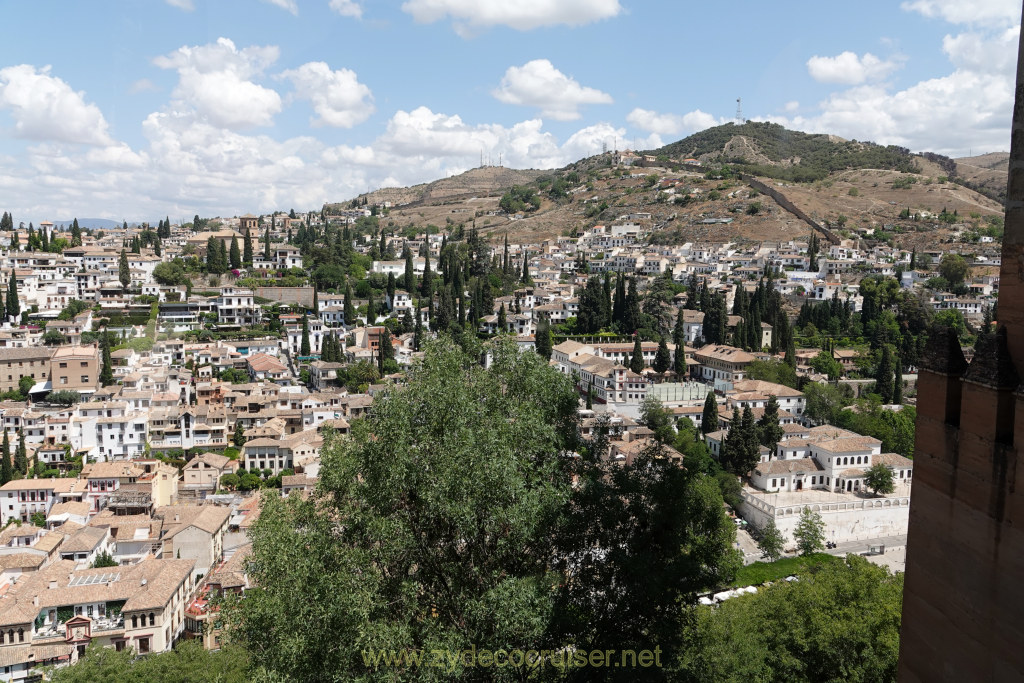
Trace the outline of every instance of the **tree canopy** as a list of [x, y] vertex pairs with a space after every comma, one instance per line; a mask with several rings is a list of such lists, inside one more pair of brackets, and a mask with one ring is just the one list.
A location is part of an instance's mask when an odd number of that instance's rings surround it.
[[[246, 646], [256, 664], [284, 677], [308, 680], [354, 680], [373, 676], [360, 652], [372, 648], [395, 650], [493, 648], [500, 643], [528, 649], [624, 647], [657, 641], [667, 652], [679, 647], [684, 615], [680, 605], [694, 602], [697, 592], [724, 583], [735, 571], [734, 528], [722, 512], [722, 498], [714, 481], [668, 461], [657, 444], [608, 476], [599, 442], [578, 459], [565, 456], [576, 447], [577, 395], [570, 379], [551, 368], [536, 354], [519, 352], [511, 339], [493, 339], [491, 367], [481, 368], [478, 350], [463, 351], [449, 341], [429, 342], [406, 387], [392, 387], [378, 395], [368, 419], [354, 423], [351, 436], [328, 438], [317, 492], [309, 498], [266, 496], [260, 517], [251, 530], [254, 551], [248, 567], [257, 587], [226, 608], [234, 640]], [[386, 672], [405, 680], [428, 680], [438, 672], [409, 668]], [[481, 672], [458, 664], [444, 679], [475, 679]], [[528, 672], [511, 666], [499, 675], [516, 680]]]

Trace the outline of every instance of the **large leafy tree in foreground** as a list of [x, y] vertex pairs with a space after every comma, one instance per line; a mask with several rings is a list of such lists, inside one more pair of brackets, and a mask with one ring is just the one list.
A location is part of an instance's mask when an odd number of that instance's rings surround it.
[[691, 630], [679, 672], [672, 674], [676, 681], [739, 683], [758, 680], [768, 683], [879, 682], [896, 680], [902, 600], [903, 573], [890, 574], [886, 568], [875, 566], [859, 556], [848, 555], [845, 562], [829, 563], [814, 573], [803, 574], [797, 582], [780, 581], [752, 595], [729, 599], [716, 608], [695, 607], [696, 627]]
[[487, 668], [371, 667], [362, 654], [371, 648], [397, 651], [519, 648], [553, 651], [569, 645], [583, 648], [661, 645], [666, 654], [681, 637], [681, 609], [699, 589], [719, 583], [731, 569], [732, 526], [725, 521], [717, 487], [660, 456], [660, 446], [607, 476], [601, 460], [603, 437], [581, 458], [570, 455], [576, 448], [576, 394], [569, 379], [548, 367], [537, 354], [519, 352], [511, 341], [493, 341], [491, 367], [483, 369], [474, 350], [467, 354], [448, 342], [430, 344], [407, 384], [378, 395], [369, 418], [355, 424], [350, 437], [335, 437], [323, 450], [319, 489], [308, 499], [268, 497], [252, 530], [253, 550], [249, 570], [258, 587], [225, 610], [233, 638], [247, 646], [255, 665], [292, 680], [456, 680], [564, 677], [559, 669]]

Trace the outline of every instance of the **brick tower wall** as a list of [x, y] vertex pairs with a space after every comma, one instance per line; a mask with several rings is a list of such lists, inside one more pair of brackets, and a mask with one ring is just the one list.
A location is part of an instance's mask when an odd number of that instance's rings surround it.
[[999, 333], [979, 338], [973, 361], [968, 367], [955, 337], [948, 330], [931, 336], [919, 376], [914, 478], [910, 512], [899, 669], [900, 682], [1024, 681], [1024, 494], [1017, 467], [1019, 454], [1024, 452], [1024, 391], [1019, 382], [1024, 373], [1024, 62], [1024, 39], [1019, 49], [998, 312]]

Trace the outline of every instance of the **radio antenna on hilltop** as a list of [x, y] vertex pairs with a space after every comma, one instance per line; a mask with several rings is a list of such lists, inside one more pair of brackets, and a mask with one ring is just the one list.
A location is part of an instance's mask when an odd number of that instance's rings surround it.
[[736, 125], [742, 125], [744, 122], [741, 105], [741, 98], [737, 98], [736, 121]]

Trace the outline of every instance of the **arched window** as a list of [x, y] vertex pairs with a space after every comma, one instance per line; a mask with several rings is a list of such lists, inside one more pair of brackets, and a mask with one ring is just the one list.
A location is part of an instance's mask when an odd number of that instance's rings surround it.
[[138, 626], [138, 619], [137, 615], [133, 615], [132, 618], [132, 628], [137, 628]]
[[155, 615], [152, 611], [149, 614], [149, 625], [154, 627], [155, 623]]
[[15, 642], [14, 641], [14, 633], [13, 629], [9, 629], [8, 634], [8, 641], [11, 643]]
[[18, 632], [18, 641], [20, 642], [24, 642], [24, 629], [19, 627]]

